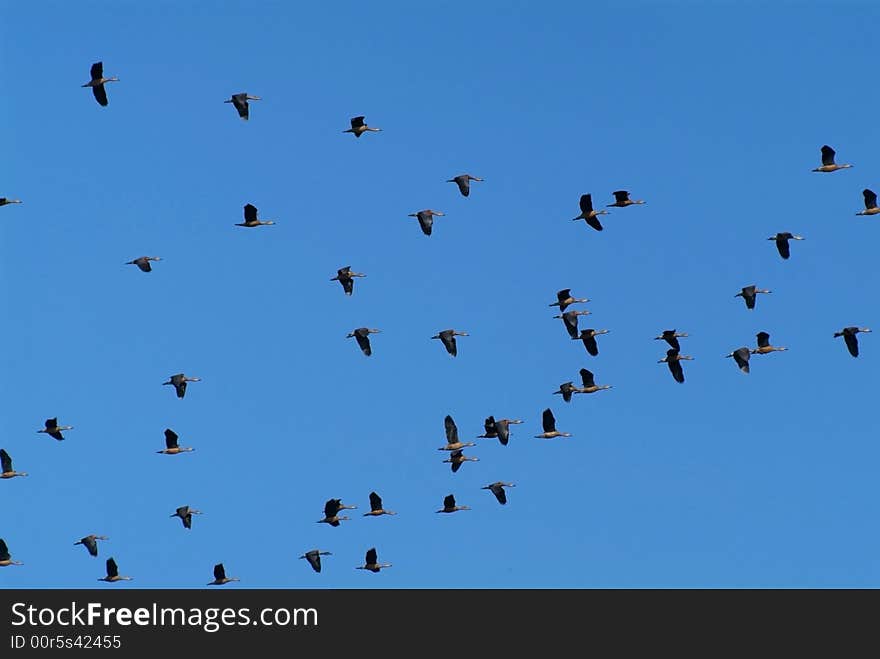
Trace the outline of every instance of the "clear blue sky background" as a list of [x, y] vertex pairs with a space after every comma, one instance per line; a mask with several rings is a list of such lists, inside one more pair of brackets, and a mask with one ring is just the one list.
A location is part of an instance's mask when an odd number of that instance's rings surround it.
[[[207, 3], [164, 2], [4, 2], [0, 65], [4, 84], [2, 195], [26, 202], [1, 208], [3, 326], [1, 444], [30, 476], [1, 482], [2, 536], [23, 567], [0, 569], [0, 583], [12, 587], [203, 587], [219, 561], [247, 587], [880, 587], [876, 389], [880, 334], [861, 335], [862, 355], [854, 360], [833, 332], [847, 325], [877, 325], [879, 219], [858, 217], [865, 186], [880, 191], [875, 44], [870, 35], [880, 15], [874, 3], [537, 3]], [[444, 415], [454, 416], [464, 441], [479, 435], [486, 415], [522, 418], [506, 448], [486, 439], [466, 452], [480, 458], [452, 475], [441, 451]], [[550, 302], [565, 287], [592, 300], [580, 327], [608, 328], [595, 358], [568, 337]], [[591, 192], [598, 208], [620, 187], [649, 203], [605, 215], [602, 234], [573, 221], [580, 194]], [[668, 327], [688, 332], [685, 385], [674, 382], [652, 337]], [[723, 356], [762, 330], [790, 351], [754, 357], [748, 377]], [[584, 367], [614, 388], [565, 403], [551, 392]], [[96, 60], [122, 81], [108, 85], [109, 107], [101, 108], [83, 84]], [[336, 529], [316, 522], [330, 496], [360, 507]], [[824, 143], [855, 168], [830, 174], [812, 173]], [[445, 327], [469, 331], [453, 360], [431, 336]], [[349, 299], [331, 278], [343, 264], [367, 274]], [[547, 405], [571, 439], [534, 440]], [[382, 328], [367, 359], [345, 334], [359, 326]], [[805, 235], [784, 263], [767, 237], [779, 230]], [[224, 99], [242, 90], [262, 97], [244, 123]], [[113, 586], [96, 582], [110, 554], [135, 582]], [[167, 426], [196, 452], [178, 456], [157, 455]], [[201, 377], [180, 401], [162, 382], [178, 371]], [[424, 208], [446, 211], [427, 238], [408, 214]], [[378, 574], [354, 570], [372, 545], [393, 568]], [[35, 432], [51, 416], [75, 427], [62, 443]], [[90, 532], [109, 536], [96, 560], [71, 543]], [[464, 171], [485, 178], [466, 200], [447, 179]], [[749, 312], [735, 293], [751, 283], [773, 290]], [[313, 547], [332, 551], [320, 576], [296, 557]], [[358, 114], [385, 130], [358, 138], [341, 133]], [[249, 201], [276, 226], [236, 228]], [[505, 507], [480, 487], [498, 479], [516, 482]], [[188, 532], [170, 514], [182, 503], [204, 511]], [[363, 518], [373, 489], [397, 517]], [[434, 513], [449, 492], [473, 510], [450, 515]], [[125, 262], [143, 254], [164, 257], [148, 275]]]

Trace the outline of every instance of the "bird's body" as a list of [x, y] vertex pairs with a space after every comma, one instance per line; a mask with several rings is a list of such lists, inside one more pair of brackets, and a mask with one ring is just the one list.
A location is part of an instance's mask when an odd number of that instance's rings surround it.
[[835, 164], [835, 151], [828, 145], [821, 146], [821, 155], [822, 165], [812, 170], [814, 172], [822, 172], [827, 173], [839, 170], [853, 167], [853, 164]]
[[741, 347], [726, 355], [726, 357], [732, 357], [741, 371], [747, 375], [750, 371], [749, 361], [751, 353], [750, 349], [747, 347]]
[[780, 232], [770, 237], [766, 240], [773, 240], [781, 257], [786, 260], [790, 258], [790, 247], [789, 240], [804, 240], [803, 236], [796, 235], [789, 232]]
[[479, 458], [464, 455], [462, 449], [456, 449], [450, 452], [450, 456], [442, 461], [444, 463], [450, 463], [452, 472], [455, 473], [459, 470], [462, 464], [469, 461], [479, 461]]
[[3, 197], [0, 197], [0, 206], [3, 206], [13, 204], [19, 204], [23, 203], [22, 200]]
[[241, 119], [247, 121], [249, 118], [249, 100], [262, 100], [261, 97], [256, 96], [245, 93], [238, 93], [233, 95], [228, 99], [223, 102], [226, 103], [232, 103]]
[[338, 269], [336, 277], [331, 278], [330, 281], [337, 281], [342, 285], [345, 295], [351, 296], [353, 292], [354, 278], [359, 277], [365, 277], [365, 274], [351, 271], [351, 266], [345, 266]]
[[136, 265], [141, 271], [146, 272], [151, 272], [152, 270], [151, 261], [160, 261], [162, 257], [152, 256], [142, 256], [133, 260], [125, 263]]
[[10, 479], [16, 477], [23, 477], [28, 475], [27, 472], [19, 472], [14, 470], [11, 457], [5, 449], [0, 449], [0, 470], [0, 479]]
[[416, 217], [418, 220], [423, 233], [428, 236], [432, 235], [433, 219], [436, 216], [444, 216], [446, 213], [430, 209], [425, 209], [414, 213], [409, 214], [408, 217]]
[[372, 354], [371, 343], [369, 337], [370, 334], [380, 333], [382, 330], [362, 327], [354, 330], [348, 334], [346, 338], [356, 338], [357, 343], [364, 355], [369, 356]]
[[368, 126], [365, 122], [365, 116], [358, 116], [350, 119], [351, 127], [341, 132], [345, 133], [352, 133], [358, 139], [364, 132], [380, 132], [382, 128]]
[[113, 557], [109, 557], [106, 562], [106, 575], [98, 580], [110, 583], [121, 581], [128, 581], [134, 578], [130, 576], [120, 575], [118, 571], [118, 567]]
[[171, 385], [175, 388], [176, 396], [180, 399], [184, 398], [187, 388], [187, 382], [198, 382], [202, 379], [198, 377], [189, 377], [182, 373], [180, 373], [169, 376], [169, 380], [163, 383], [163, 385]]
[[447, 180], [446, 182], [452, 182], [456, 183], [462, 196], [468, 197], [470, 192], [470, 181], [475, 181], [480, 182], [484, 180], [483, 178], [475, 177], [468, 174], [462, 174]]
[[880, 208], [877, 204], [877, 194], [871, 190], [866, 188], [863, 191], [865, 209], [856, 213], [856, 215], [866, 216], [880, 214]]
[[507, 502], [507, 496], [504, 487], [514, 487], [516, 484], [498, 481], [497, 481], [493, 483], [483, 487], [480, 489], [486, 489], [491, 491], [501, 505], [505, 505]]
[[685, 379], [681, 363], [681, 360], [692, 360], [693, 357], [685, 355], [681, 355], [677, 349], [673, 348], [669, 348], [665, 357], [657, 362], [660, 363], [667, 363], [669, 369], [675, 380], [680, 383], [684, 383]]
[[370, 511], [363, 513], [363, 516], [370, 516], [374, 517], [384, 515], [396, 515], [396, 512], [384, 509], [381, 497], [375, 492], [371, 492], [369, 496], [370, 502]]
[[439, 513], [452, 513], [465, 510], [470, 510], [470, 507], [466, 505], [457, 505], [455, 499], [454, 495], [450, 494], [444, 497], [443, 507], [435, 512]]
[[454, 357], [457, 356], [457, 345], [456, 336], [470, 336], [467, 332], [450, 329], [446, 329], [431, 337], [431, 339], [439, 339], [442, 343], [449, 354]]
[[103, 74], [103, 62], [95, 62], [90, 69], [90, 81], [81, 87], [91, 87], [95, 98], [101, 106], [108, 106], [108, 101], [105, 87], [105, 83], [118, 81], [117, 77], [106, 78]]
[[592, 356], [596, 356], [599, 354], [597, 341], [595, 337], [599, 335], [609, 333], [609, 330], [605, 329], [598, 330], [591, 328], [581, 330], [579, 336], [571, 337], [574, 340], [580, 339], [583, 343], [587, 352]]
[[91, 556], [96, 557], [98, 556], [98, 540], [108, 540], [108, 537], [101, 535], [90, 534], [75, 542], [74, 545], [83, 545]]
[[192, 516], [195, 514], [202, 514], [201, 511], [194, 509], [187, 505], [181, 506], [176, 509], [175, 513], [171, 514], [170, 517], [178, 517], [181, 519], [183, 527], [186, 529], [191, 529], [192, 525]]
[[504, 446], [508, 445], [510, 434], [509, 425], [524, 423], [518, 419], [497, 419], [493, 416], [488, 416], [484, 422], [484, 433], [478, 436], [480, 438], [497, 438], [500, 444]]
[[608, 204], [609, 207], [625, 207], [633, 205], [638, 205], [647, 203], [643, 200], [633, 200], [629, 198], [629, 191], [619, 190], [612, 193], [615, 198], [614, 203]]
[[47, 419], [45, 422], [45, 427], [37, 431], [37, 433], [44, 433], [59, 441], [66, 439], [61, 432], [64, 431], [73, 429], [73, 426], [66, 425], [64, 426], [59, 426], [57, 417], [55, 418]]
[[612, 385], [597, 385], [594, 380], [594, 376], [592, 372], [582, 367], [579, 371], [582, 382], [582, 387], [577, 388], [577, 393], [593, 393], [612, 388]]
[[0, 538], [0, 567], [17, 566], [23, 565], [23, 563], [19, 561], [13, 560], [4, 539]]
[[569, 305], [577, 303], [585, 303], [591, 301], [587, 298], [576, 298], [571, 295], [571, 289], [563, 289], [557, 292], [557, 301], [548, 305], [552, 307], [557, 305], [560, 309], [560, 312], [564, 312]]
[[445, 446], [439, 448], [438, 450], [453, 451], [458, 451], [466, 447], [475, 446], [475, 442], [462, 442], [460, 441], [457, 427], [451, 415], [447, 415], [444, 420], [445, 434], [446, 434], [447, 442]]
[[366, 552], [364, 565], [360, 566], [356, 566], [356, 569], [360, 569], [370, 571], [374, 573], [378, 573], [384, 568], [392, 567], [392, 564], [388, 563], [378, 563], [377, 552], [375, 548], [371, 548]]
[[332, 555], [331, 552], [315, 549], [307, 552], [299, 557], [301, 559], [306, 559], [315, 572], [320, 573], [322, 568], [321, 561], [321, 555]]
[[219, 563], [214, 566], [213, 570], [214, 580], [206, 585], [223, 585], [232, 582], [240, 581], [239, 577], [227, 577], [223, 563]]
[[249, 227], [250, 228], [257, 227], [263, 225], [275, 225], [275, 220], [258, 220], [258, 209], [248, 202], [243, 208], [244, 222], [234, 224], [237, 226]]
[[561, 318], [568, 334], [573, 339], [580, 338], [578, 330], [578, 317], [584, 315], [589, 315], [592, 313], [587, 310], [568, 310], [559, 315], [554, 315], [553, 318]]
[[579, 205], [581, 212], [578, 216], [572, 219], [572, 221], [577, 221], [581, 219], [585, 220], [585, 223], [597, 231], [602, 231], [603, 227], [598, 217], [600, 215], [610, 214], [608, 211], [603, 209], [598, 211], [593, 208], [591, 194], [584, 194], [580, 196]]
[[789, 348], [775, 346], [771, 345], [769, 340], [770, 336], [767, 332], [762, 331], [757, 333], [756, 337], [757, 347], [751, 350], [751, 354], [767, 354], [776, 351], [785, 351]]
[[760, 289], [753, 285], [742, 287], [741, 292], [737, 293], [734, 297], [742, 297], [748, 310], [754, 310], [756, 301], [757, 294], [761, 293], [768, 294], [772, 292], [772, 291], [765, 289]]
[[354, 505], [348, 506], [342, 504], [341, 499], [335, 498], [326, 501], [324, 508], [324, 517], [317, 523], [326, 523], [334, 527], [338, 527], [341, 521], [349, 520], [348, 516], [338, 516], [340, 511], [348, 509], [357, 509]]
[[557, 437], [571, 437], [572, 435], [566, 432], [561, 432], [556, 429], [556, 423], [555, 418], [550, 408], [548, 408], [543, 411], [542, 420], [543, 433], [535, 436], [535, 438], [549, 439]]
[[665, 340], [674, 350], [680, 350], [680, 344], [677, 338], [684, 338], [688, 337], [688, 333], [682, 333], [678, 332], [674, 329], [663, 331], [661, 335], [654, 337], [655, 340]]
[[834, 338], [843, 337], [848, 350], [852, 357], [859, 357], [859, 346], [857, 336], [858, 333], [868, 333], [872, 331], [871, 329], [866, 327], [851, 326], [843, 328], [841, 331], [834, 333]]
[[178, 443], [178, 435], [174, 431], [167, 427], [164, 432], [166, 447], [165, 449], [157, 451], [157, 453], [173, 455], [194, 451], [194, 448], [190, 447], [181, 447]]
[[552, 394], [561, 394], [564, 401], [567, 402], [571, 402], [573, 393], [577, 392], [578, 388], [574, 386], [572, 381], [568, 381], [560, 384], [559, 389]]

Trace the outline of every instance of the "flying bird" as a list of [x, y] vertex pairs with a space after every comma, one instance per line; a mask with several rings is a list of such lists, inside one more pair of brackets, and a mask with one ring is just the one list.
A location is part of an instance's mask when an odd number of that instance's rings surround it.
[[157, 453], [174, 455], [194, 451], [194, 448], [190, 447], [180, 447], [178, 443], [178, 435], [174, 431], [167, 427], [164, 432], [165, 438], [166, 448], [162, 450], [156, 451]]
[[45, 433], [57, 440], [62, 442], [65, 438], [61, 432], [64, 431], [73, 429], [73, 426], [65, 425], [67, 426], [59, 426], [57, 417], [54, 418], [46, 419], [44, 428], [35, 432], [40, 433]]
[[580, 196], [579, 205], [581, 214], [571, 220], [576, 221], [583, 219], [591, 227], [597, 231], [602, 231], [603, 227], [597, 216], [602, 215], [611, 214], [606, 210], [594, 210], [592, 202], [591, 194], [584, 194]]
[[822, 165], [812, 170], [814, 172], [833, 172], [840, 169], [844, 169], [853, 167], [853, 164], [835, 164], [835, 150], [827, 145], [821, 146], [821, 157]]
[[108, 537], [101, 535], [90, 534], [75, 542], [74, 545], [83, 545], [91, 556], [96, 557], [98, 556], [98, 540], [108, 540]]
[[240, 581], [239, 577], [227, 577], [223, 563], [219, 563], [214, 566], [213, 570], [214, 580], [206, 585], [223, 585], [232, 582]]
[[178, 517], [181, 519], [183, 527], [186, 529], [191, 529], [192, 525], [192, 516], [195, 514], [202, 514], [201, 511], [194, 509], [187, 505], [185, 505], [177, 508], [175, 513], [171, 514], [170, 517]]
[[372, 354], [371, 344], [369, 337], [370, 334], [380, 333], [382, 330], [362, 327], [354, 330], [347, 335], [346, 338], [355, 338], [360, 348], [364, 355], [369, 356]]
[[693, 357], [685, 355], [680, 355], [679, 351], [674, 348], [669, 348], [665, 357], [657, 362], [660, 363], [667, 363], [669, 369], [675, 380], [680, 383], [684, 383], [685, 379], [682, 366], [680, 362], [682, 360], [692, 360]]
[[444, 216], [446, 213], [430, 209], [426, 209], [414, 213], [408, 214], [408, 217], [416, 217], [418, 220], [423, 233], [428, 236], [432, 235], [433, 219], [434, 216]]
[[509, 426], [515, 424], [522, 424], [524, 421], [517, 419], [500, 419], [496, 420], [494, 416], [488, 416], [484, 422], [484, 434], [477, 436], [480, 438], [498, 438], [500, 444], [504, 446], [508, 445], [510, 434]]
[[553, 318], [561, 318], [570, 338], [575, 339], [580, 338], [578, 331], [578, 316], [589, 315], [592, 313], [587, 310], [569, 310], [559, 315], [554, 315]]
[[108, 106], [108, 101], [104, 84], [110, 82], [114, 82], [120, 80], [116, 77], [105, 78], [103, 74], [103, 62], [95, 62], [90, 69], [90, 81], [81, 87], [91, 87], [95, 98], [101, 106]]
[[471, 442], [462, 442], [460, 441], [457, 427], [451, 415], [447, 415], [444, 420], [444, 425], [447, 442], [445, 446], [439, 448], [438, 450], [455, 451], [471, 446], [475, 446], [475, 443]]
[[751, 354], [765, 354], [776, 351], [785, 351], [789, 349], [785, 347], [772, 346], [769, 340], [770, 336], [768, 332], [760, 331], [756, 335], [757, 348], [751, 350]]
[[480, 182], [484, 180], [483, 178], [475, 177], [468, 174], [462, 174], [449, 179], [445, 182], [452, 182], [456, 183], [462, 196], [468, 197], [470, 192], [470, 181], [475, 181]]
[[13, 560], [4, 539], [0, 538], [0, 567], [13, 566], [19, 566], [24, 564], [19, 561]]
[[109, 557], [106, 562], [106, 576], [98, 579], [100, 581], [104, 581], [110, 583], [126, 580], [131, 580], [134, 578], [130, 576], [119, 575], [118, 567], [113, 557]]
[[388, 563], [378, 563], [377, 552], [375, 548], [370, 548], [365, 555], [365, 563], [361, 566], [356, 566], [356, 569], [361, 569], [370, 571], [377, 574], [382, 569], [392, 567], [392, 564]]
[[374, 491], [369, 494], [370, 506], [370, 511], [364, 513], [363, 516], [370, 516], [374, 517], [384, 515], [396, 515], [396, 512], [384, 509], [381, 497]]
[[258, 208], [249, 203], [244, 206], [244, 222], [240, 223], [235, 223], [236, 226], [251, 227], [255, 227], [263, 225], [275, 225], [275, 220], [259, 220], [257, 216], [258, 214]]
[[591, 393], [612, 388], [612, 385], [596, 385], [594, 379], [594, 374], [586, 368], [581, 368], [579, 371], [582, 381], [583, 386], [577, 389], [577, 393]]
[[350, 119], [351, 127], [341, 132], [345, 133], [353, 133], [357, 139], [364, 133], [369, 131], [372, 132], [380, 132], [382, 128], [372, 127], [367, 125], [364, 120], [366, 116], [357, 116]]
[[448, 494], [443, 501], [443, 507], [435, 512], [440, 513], [452, 513], [465, 510], [470, 510], [470, 507], [465, 505], [457, 505], [453, 494]]
[[160, 261], [162, 257], [152, 256], [142, 256], [133, 260], [125, 263], [128, 264], [132, 264], [138, 266], [139, 269], [144, 272], [151, 272], [152, 270], [151, 261]]
[[557, 301], [548, 305], [552, 307], [557, 305], [560, 309], [560, 312], [564, 312], [569, 305], [577, 303], [585, 303], [591, 301], [587, 298], [576, 298], [571, 295], [571, 289], [563, 289], [557, 292]]
[[634, 205], [647, 203], [643, 200], [631, 200], [628, 191], [619, 190], [612, 193], [615, 198], [615, 202], [607, 205], [610, 207], [625, 207]]
[[249, 118], [249, 100], [262, 100], [260, 97], [248, 94], [249, 93], [240, 93], [234, 94], [228, 99], [223, 102], [226, 103], [232, 103], [241, 119], [247, 121]]
[[321, 555], [332, 555], [331, 552], [315, 549], [307, 552], [299, 557], [301, 559], [306, 559], [315, 572], [320, 573], [322, 568], [321, 561]]
[[197, 382], [201, 381], [201, 377], [189, 377], [182, 373], [171, 375], [168, 381], [164, 382], [163, 385], [171, 385], [175, 387], [176, 395], [180, 400], [184, 398], [187, 388], [187, 382]]
[[547, 408], [543, 411], [542, 418], [543, 433], [535, 436], [537, 438], [550, 439], [556, 437], [571, 437], [572, 435], [566, 432], [561, 432], [556, 429], [556, 420], [550, 408]]
[[463, 453], [462, 449], [456, 449], [451, 452], [448, 458], [441, 461], [444, 463], [450, 463], [452, 472], [455, 473], [459, 470], [462, 464], [468, 461], [479, 461], [479, 458], [466, 456]]
[[591, 328], [581, 330], [579, 336], [571, 337], [574, 340], [580, 339], [583, 343], [588, 353], [592, 356], [596, 356], [599, 354], [596, 336], [609, 333], [609, 330], [605, 329], [598, 330]]
[[877, 204], [877, 194], [871, 190], [866, 188], [863, 191], [865, 209], [856, 213], [856, 215], [864, 215], [862, 216], [874, 215], [880, 213], [880, 208]]
[[578, 391], [578, 388], [574, 386], [572, 381], [568, 381], [563, 383], [559, 385], [559, 389], [552, 394], [561, 394], [565, 402], [570, 402], [572, 398], [572, 394]]
[[734, 297], [742, 297], [746, 305], [747, 309], [755, 309], [756, 298], [757, 294], [761, 293], [770, 294], [772, 291], [765, 289], [760, 289], [753, 285], [742, 287], [741, 292], [737, 293]]
[[857, 336], [858, 333], [868, 333], [872, 331], [871, 329], [866, 327], [851, 326], [844, 328], [840, 331], [834, 333], [834, 338], [843, 336], [847, 348], [852, 357], [859, 357], [859, 348]]
[[790, 249], [789, 240], [804, 240], [803, 236], [796, 235], [789, 232], [781, 232], [767, 238], [767, 240], [774, 240], [778, 251], [781, 257], [786, 260], [790, 258]]
[[727, 357], [732, 357], [741, 371], [746, 374], [750, 373], [749, 361], [751, 353], [750, 349], [747, 347], [741, 347], [724, 356]]
[[342, 285], [345, 295], [351, 296], [353, 292], [354, 280], [355, 277], [365, 277], [366, 274], [351, 271], [351, 266], [345, 266], [338, 269], [336, 276], [330, 279], [330, 281], [337, 281]]
[[357, 507], [353, 505], [350, 506], [342, 504], [341, 499], [335, 498], [325, 501], [324, 512], [324, 518], [316, 521], [319, 523], [326, 523], [334, 527], [338, 527], [341, 521], [349, 520], [348, 516], [339, 516], [338, 513], [343, 510], [350, 509], [356, 509]]
[[0, 469], [3, 469], [0, 473], [0, 479], [10, 479], [18, 476], [23, 477], [28, 475], [27, 472], [19, 472], [14, 470], [11, 457], [5, 449], [0, 449]]
[[677, 338], [684, 338], [688, 337], [688, 333], [682, 333], [678, 332], [674, 329], [663, 330], [661, 335], [654, 337], [654, 340], [665, 340], [670, 346], [676, 350], [680, 350], [680, 344]]
[[446, 329], [431, 337], [431, 339], [439, 339], [442, 343], [449, 354], [454, 357], [457, 356], [457, 347], [456, 336], [470, 336], [467, 332], [450, 329]]
[[480, 489], [486, 489], [491, 491], [501, 505], [505, 505], [507, 502], [507, 496], [504, 487], [514, 487], [515, 484], [498, 481], [483, 487]]

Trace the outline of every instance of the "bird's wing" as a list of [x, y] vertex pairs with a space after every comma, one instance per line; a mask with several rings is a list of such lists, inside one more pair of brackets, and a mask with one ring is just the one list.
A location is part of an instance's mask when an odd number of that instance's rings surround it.
[[594, 336], [589, 335], [582, 338], [582, 339], [588, 353], [592, 356], [598, 356], [598, 347], [597, 342]]
[[877, 194], [869, 189], [864, 189], [863, 192], [866, 210], [867, 209], [877, 208]]
[[466, 197], [469, 195], [469, 179], [465, 176], [456, 176], [454, 180], [457, 184], [461, 194]]
[[431, 235], [432, 231], [433, 220], [433, 216], [430, 214], [422, 213], [418, 213], [417, 217], [421, 227], [422, 231], [427, 235]]
[[9, 560], [11, 557], [6, 544], [4, 540], [0, 538], [0, 560]]
[[823, 165], [830, 165], [834, 164], [835, 151], [829, 146], [825, 145], [821, 147], [821, 156]]
[[213, 572], [215, 579], [219, 581], [225, 579], [225, 569], [222, 563], [214, 565]]
[[92, 80], [102, 79], [103, 75], [103, 62], [96, 62], [91, 66], [90, 71], [90, 76]]
[[107, 559], [106, 566], [107, 576], [112, 578], [118, 576], [118, 567], [114, 559], [112, 557]]
[[355, 337], [358, 344], [362, 351], [367, 355], [371, 355], [371, 348], [370, 341], [368, 335], [358, 333]]
[[102, 106], [108, 106], [108, 100], [105, 88], [103, 84], [101, 85], [96, 85], [92, 86], [93, 94], [98, 103]]
[[616, 202], [622, 202], [627, 201], [629, 195], [629, 191], [618, 190], [620, 191], [614, 191], [613, 193]]
[[542, 417], [542, 425], [545, 432], [551, 432], [555, 430], [555, 418], [551, 410], [548, 408], [543, 411]]
[[370, 565], [375, 565], [378, 561], [376, 548], [371, 548], [366, 552], [365, 557], [365, 564]]
[[858, 339], [855, 333], [851, 333], [845, 332], [843, 335], [848, 350], [853, 357], [857, 357], [859, 353]]
[[586, 223], [591, 227], [598, 231], [602, 231], [603, 227], [597, 216], [586, 217]]
[[445, 431], [448, 443], [453, 444], [459, 442], [459, 437], [457, 427], [453, 419], [450, 415], [447, 415], [444, 420]]
[[11, 456], [7, 453], [5, 449], [0, 449], [0, 467], [2, 467], [2, 473], [12, 472], [12, 461]]
[[258, 211], [256, 207], [249, 203], [244, 206], [244, 218], [246, 222], [253, 222], [257, 221], [257, 215]]
[[375, 492], [371, 492], [369, 496], [370, 504], [372, 511], [382, 510], [382, 500], [380, 496]]
[[178, 434], [170, 429], [166, 429], [164, 432], [166, 443], [166, 448], [170, 449], [178, 447]]
[[675, 380], [680, 383], [684, 383], [684, 378], [683, 369], [679, 360], [672, 360], [668, 362], [669, 368]]
[[496, 485], [491, 488], [491, 490], [501, 504], [506, 504], [507, 500], [506, 493], [502, 486]]
[[451, 494], [444, 497], [444, 508], [451, 508], [455, 506], [455, 500], [454, 495], [451, 495]]
[[579, 371], [582, 381], [584, 387], [591, 387], [595, 385], [594, 378], [594, 374], [587, 369], [583, 368]]
[[364, 120], [366, 116], [360, 116], [351, 118], [351, 126], [353, 129], [362, 127], [366, 125]]
[[584, 194], [580, 196], [579, 205], [580, 209], [584, 215], [589, 215], [593, 208], [591, 194]]
[[92, 537], [86, 537], [82, 541], [90, 555], [97, 556], [98, 552], [97, 543], [96, 539]]
[[780, 256], [784, 259], [788, 259], [790, 256], [790, 246], [787, 238], [777, 237], [775, 242]]
[[769, 346], [769, 333], [762, 331], [756, 335], [758, 348], [765, 347]]
[[329, 499], [325, 504], [324, 509], [324, 513], [326, 518], [331, 518], [337, 515], [340, 509], [341, 505], [341, 501], [338, 499]]

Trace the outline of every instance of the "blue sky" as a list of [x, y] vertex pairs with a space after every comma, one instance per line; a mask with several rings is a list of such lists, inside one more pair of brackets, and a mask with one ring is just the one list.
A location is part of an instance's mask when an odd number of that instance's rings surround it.
[[[877, 587], [880, 583], [875, 394], [880, 336], [861, 334], [862, 355], [854, 360], [832, 333], [847, 325], [877, 326], [876, 218], [857, 217], [865, 186], [880, 191], [880, 153], [876, 148], [875, 48], [865, 29], [879, 17], [872, 3], [552, 3], [334, 3], [332, 7], [275, 2], [7, 3], [0, 66], [5, 83], [3, 195], [25, 203], [0, 208], [0, 278], [4, 312], [2, 445], [29, 476], [0, 482], [4, 511], [0, 535], [23, 566], [0, 569], [0, 583], [9, 587], [202, 588], [217, 561], [245, 587]], [[591, 300], [580, 327], [608, 328], [595, 358], [568, 337], [550, 304], [562, 287]], [[622, 188], [648, 203], [605, 215], [601, 234], [572, 221], [584, 192], [601, 208]], [[440, 450], [447, 413], [479, 459], [452, 475]], [[764, 331], [790, 351], [754, 358], [748, 377], [723, 356]], [[686, 384], [675, 383], [661, 359], [667, 346], [651, 338], [667, 327], [685, 331]], [[564, 401], [551, 393], [585, 367], [613, 389]], [[489, 414], [521, 419], [508, 446], [475, 438]], [[331, 496], [359, 507], [338, 529], [315, 523]], [[103, 60], [110, 106], [102, 109], [83, 85], [95, 60]], [[854, 168], [829, 174], [812, 173], [825, 143]], [[548, 405], [571, 439], [539, 440], [541, 411]], [[467, 331], [455, 359], [429, 337], [445, 327]], [[381, 329], [368, 359], [345, 334], [362, 325]], [[366, 274], [349, 299], [331, 278], [343, 264]], [[779, 230], [804, 235], [785, 262], [766, 238]], [[224, 100], [237, 91], [261, 96], [245, 123]], [[180, 401], [162, 382], [177, 371], [201, 377]], [[247, 202], [278, 224], [254, 229], [235, 227]], [[377, 575], [353, 569], [372, 545], [392, 568]], [[165, 428], [173, 428], [193, 454], [160, 456]], [[74, 427], [62, 443], [35, 432], [52, 416]], [[135, 582], [98, 584], [110, 554]], [[109, 536], [96, 560], [72, 543], [89, 532]], [[771, 289], [750, 312], [734, 294], [748, 283]], [[364, 518], [370, 490], [377, 490], [396, 517]], [[484, 178], [465, 200], [447, 179], [464, 171]], [[443, 210], [428, 238], [408, 214], [424, 208]], [[312, 547], [332, 551], [319, 575], [296, 557]], [[384, 131], [356, 138], [341, 132], [360, 114]], [[480, 487], [496, 480], [516, 482], [504, 507]], [[204, 511], [188, 532], [170, 514], [183, 503]], [[143, 254], [163, 257], [147, 275], [125, 262]], [[435, 514], [449, 492], [472, 511]]]

